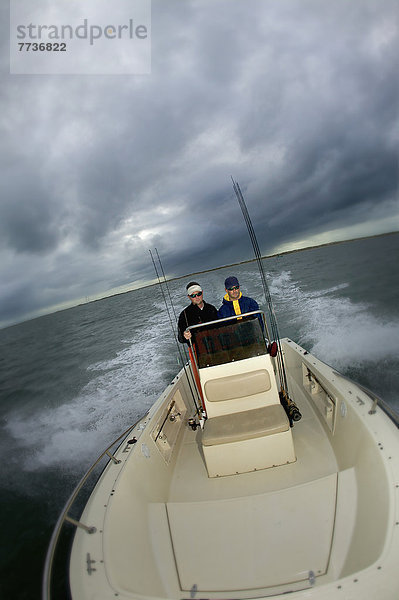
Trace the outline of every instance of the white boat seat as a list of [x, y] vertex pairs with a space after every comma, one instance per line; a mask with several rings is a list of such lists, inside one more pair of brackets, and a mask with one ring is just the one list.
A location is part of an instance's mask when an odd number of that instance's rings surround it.
[[272, 405], [256, 409], [212, 418], [206, 422], [203, 434], [202, 443], [205, 446], [209, 446], [241, 441], [275, 434], [289, 430], [289, 421], [283, 407], [279, 404]]
[[283, 465], [295, 461], [296, 459], [291, 430], [288, 418], [281, 404], [275, 404], [255, 409], [215, 417], [207, 419], [202, 435], [202, 446], [205, 462], [209, 477], [217, 477], [242, 473]]
[[207, 400], [210, 402], [217, 402], [247, 397], [269, 391], [271, 387], [270, 375], [266, 369], [260, 369], [255, 371], [222, 377], [216, 379], [212, 379], [206, 382], [204, 388]]

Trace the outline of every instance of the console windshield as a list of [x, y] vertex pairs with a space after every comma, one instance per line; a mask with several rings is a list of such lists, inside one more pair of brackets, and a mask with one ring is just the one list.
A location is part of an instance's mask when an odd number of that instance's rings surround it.
[[262, 329], [258, 315], [252, 315], [247, 317], [228, 319], [219, 321], [214, 321], [208, 324], [190, 327], [199, 368], [204, 368], [261, 355], [268, 353]]

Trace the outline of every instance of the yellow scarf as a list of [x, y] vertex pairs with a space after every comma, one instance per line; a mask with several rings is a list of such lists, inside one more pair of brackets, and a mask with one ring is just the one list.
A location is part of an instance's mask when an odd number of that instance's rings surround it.
[[224, 295], [224, 299], [227, 301], [233, 302], [233, 307], [236, 315], [240, 315], [241, 314], [241, 310], [239, 302], [239, 300], [242, 296], [242, 292], [240, 291], [239, 299], [231, 301], [227, 292], [225, 296]]

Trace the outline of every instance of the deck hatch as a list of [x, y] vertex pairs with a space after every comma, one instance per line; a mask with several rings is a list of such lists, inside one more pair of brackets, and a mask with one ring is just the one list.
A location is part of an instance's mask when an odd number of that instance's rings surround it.
[[337, 475], [333, 474], [318, 480], [281, 491], [221, 501], [211, 501], [167, 504], [167, 509], [173, 547], [182, 590], [189, 592], [195, 582], [200, 592], [244, 590], [282, 585], [308, 579], [310, 570], [319, 576], [327, 571], [332, 539], [336, 499], [336, 487]]

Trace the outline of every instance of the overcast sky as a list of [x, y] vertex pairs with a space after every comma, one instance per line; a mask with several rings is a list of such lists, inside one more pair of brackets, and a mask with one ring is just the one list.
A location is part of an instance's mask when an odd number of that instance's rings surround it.
[[398, 230], [398, 113], [399, 1], [390, 0], [152, 0], [152, 66], [151, 75], [40, 75], [9, 75], [8, 8], [1, 9], [2, 47], [0, 106], [1, 195], [0, 204], [0, 325], [15, 322], [59, 304], [105, 295], [116, 287], [147, 282], [155, 277], [148, 249], [157, 247], [169, 277], [252, 258], [252, 251], [229, 176], [240, 182], [263, 254], [305, 245]]

